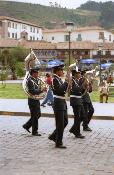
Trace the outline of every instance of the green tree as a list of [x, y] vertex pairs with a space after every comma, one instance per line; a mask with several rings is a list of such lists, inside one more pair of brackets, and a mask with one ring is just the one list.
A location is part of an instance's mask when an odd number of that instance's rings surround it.
[[[23, 73], [24, 69], [22, 65], [22, 62], [23, 64], [24, 65], [23, 61], [24, 62], [25, 57], [28, 55], [29, 50], [25, 49], [25, 48], [18, 47], [10, 49], [5, 49], [1, 50], [0, 55], [0, 59], [2, 66], [2, 71], [3, 69], [2, 75], [5, 69], [6, 74], [10, 69], [12, 75], [12, 79], [16, 79], [18, 74], [20, 76], [22, 75], [23, 77]], [[7, 76], [3, 76], [1, 77], [5, 77]], [[21, 67], [20, 65], [21, 63]]]
[[19, 75], [19, 70], [22, 72], [23, 67], [21, 67], [19, 66], [19, 62], [24, 62], [24, 60], [28, 53], [28, 50], [24, 48], [18, 47], [16, 48], [14, 48], [10, 49], [10, 58], [8, 64], [11, 70], [12, 74], [12, 79], [16, 79], [17, 78], [17, 74], [16, 76], [17, 72], [18, 72]]

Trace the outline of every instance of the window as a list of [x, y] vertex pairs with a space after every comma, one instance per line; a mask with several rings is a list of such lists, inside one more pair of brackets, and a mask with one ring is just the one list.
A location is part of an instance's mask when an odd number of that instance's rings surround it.
[[23, 24], [22, 27], [22, 29], [27, 29], [26, 25]]
[[33, 37], [33, 40], [35, 40], [35, 37]]
[[111, 41], [111, 35], [109, 35], [109, 41]]
[[32, 40], [32, 36], [30, 36], [30, 40]]
[[35, 28], [33, 28], [33, 33], [35, 33]]
[[30, 27], [30, 32], [32, 32], [32, 27]]
[[111, 55], [111, 51], [110, 50], [106, 50], [108, 51], [105, 51], [106, 56], [107, 55]]
[[54, 37], [52, 37], [52, 40], [54, 40]]
[[14, 28], [14, 23], [12, 23], [12, 28]]
[[104, 39], [104, 32], [99, 32], [99, 39]]
[[10, 38], [10, 32], [8, 32], [8, 38]]
[[39, 33], [39, 29], [37, 27], [37, 33]]
[[17, 29], [17, 24], [15, 24], [15, 29]]
[[39, 40], [39, 38], [36, 39]]
[[15, 33], [15, 39], [17, 39], [17, 33]]
[[12, 37], [13, 39], [15, 35], [13, 34], [15, 33], [12, 33]]
[[11, 27], [11, 22], [8, 22], [8, 27]]
[[76, 40], [78, 41], [82, 41], [82, 37], [81, 34], [78, 34], [78, 36]]
[[65, 41], [69, 41], [69, 35], [65, 35], [64, 38], [65, 36]]
[[89, 51], [85, 51], [85, 55], [88, 55], [89, 53]]

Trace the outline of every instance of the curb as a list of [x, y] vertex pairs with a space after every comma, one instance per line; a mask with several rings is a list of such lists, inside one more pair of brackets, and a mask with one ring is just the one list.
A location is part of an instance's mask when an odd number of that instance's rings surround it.
[[[0, 111], [0, 115], [2, 115], [7, 116], [5, 115], [10, 116], [23, 116], [27, 117], [31, 115], [30, 114], [29, 112], [16, 112], [4, 111]], [[93, 116], [92, 119], [99, 120], [114, 120], [114, 116]], [[53, 118], [54, 116], [54, 114], [50, 113], [51, 114], [47, 113], [42, 113], [42, 117]], [[68, 115], [69, 118], [73, 118], [73, 115]]]

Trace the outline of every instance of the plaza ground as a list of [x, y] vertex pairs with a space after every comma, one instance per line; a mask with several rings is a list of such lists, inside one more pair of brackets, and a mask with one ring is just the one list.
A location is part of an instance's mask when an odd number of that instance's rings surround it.
[[73, 119], [69, 119], [69, 123], [65, 130], [64, 135], [64, 143], [67, 147], [67, 149], [63, 150], [55, 148], [54, 143], [48, 139], [48, 135], [53, 131], [55, 123], [54, 118], [49, 118], [41, 117], [39, 121], [39, 132], [43, 135], [40, 137], [33, 137], [22, 128], [22, 125], [27, 121], [28, 117], [16, 116], [0, 116], [0, 175], [113, 175], [114, 173], [114, 121], [110, 120], [92, 120], [90, 126], [93, 130], [93, 132], [86, 132], [82, 131], [82, 134], [86, 136], [85, 140], [76, 139], [73, 135], [68, 132], [73, 122]]

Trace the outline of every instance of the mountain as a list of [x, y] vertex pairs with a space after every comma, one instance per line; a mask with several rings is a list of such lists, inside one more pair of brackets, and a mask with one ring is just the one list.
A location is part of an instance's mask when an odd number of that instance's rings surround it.
[[105, 3], [99, 2], [100, 3], [92, 1], [89, 1], [87, 2], [86, 3], [81, 5], [79, 9], [82, 10], [84, 10], [97, 11], [101, 13], [99, 17], [99, 21], [102, 27], [107, 28], [113, 28], [114, 26], [114, 2], [110, 1], [104, 2]]
[[0, 15], [2, 15], [12, 17], [23, 20], [35, 23], [45, 28], [58, 28], [63, 27], [65, 22], [70, 21], [74, 22], [76, 26], [101, 26], [105, 28], [110, 28], [114, 26], [114, 2], [111, 1], [103, 3], [101, 2], [98, 3], [93, 1], [89, 1], [84, 4], [82, 4], [79, 8], [75, 9], [70, 9], [62, 8], [59, 6], [50, 7], [37, 4], [25, 3], [21, 2], [7, 1], [0, 1]]

